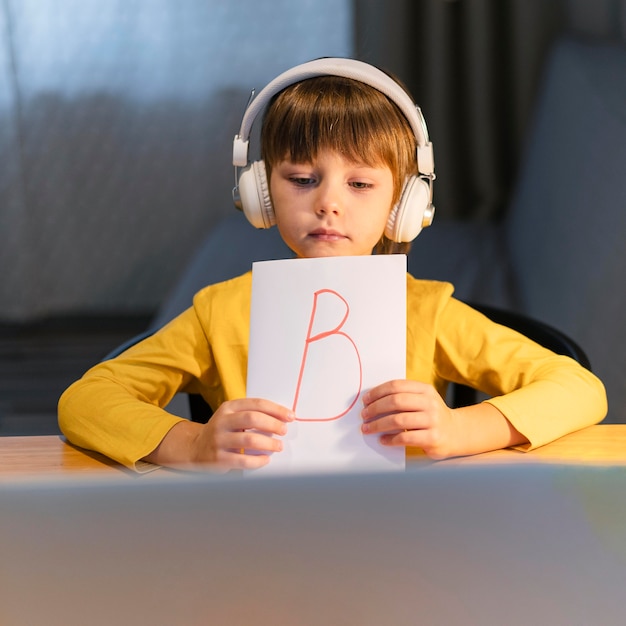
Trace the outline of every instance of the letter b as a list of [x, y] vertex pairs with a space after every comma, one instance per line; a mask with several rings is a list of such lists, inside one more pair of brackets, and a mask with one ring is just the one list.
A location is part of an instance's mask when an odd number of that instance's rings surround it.
[[[362, 365], [358, 349], [352, 338], [341, 330], [349, 317], [350, 309], [348, 302], [338, 293], [329, 289], [322, 289], [315, 292], [292, 409], [300, 421], [330, 421], [339, 419], [350, 411], [358, 400], [362, 386]], [[343, 308], [343, 318], [333, 327], [333, 319], [341, 315]], [[303, 408], [304, 413], [313, 413], [310, 417], [300, 416], [299, 407]], [[331, 329], [313, 332], [321, 326]]]

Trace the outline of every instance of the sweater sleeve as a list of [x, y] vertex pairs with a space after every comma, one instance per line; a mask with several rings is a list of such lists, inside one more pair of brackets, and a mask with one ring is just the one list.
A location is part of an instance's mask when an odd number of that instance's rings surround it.
[[164, 408], [178, 391], [202, 381], [210, 367], [210, 354], [204, 332], [192, 307], [155, 334], [129, 349], [115, 359], [97, 364], [63, 393], [59, 401], [58, 416], [60, 429], [69, 441], [78, 446], [99, 452], [135, 470], [142, 470], [140, 460], [156, 448], [168, 431], [182, 419], [167, 412]]
[[60, 428], [69, 441], [81, 447], [99, 452], [135, 470], [142, 470], [141, 460], [156, 448], [172, 427], [183, 419], [164, 410], [175, 394], [181, 392], [201, 394], [214, 409], [226, 400], [245, 396], [247, 351], [249, 327], [251, 276], [249, 272], [242, 276], [206, 287], [195, 295], [192, 306], [153, 335], [111, 360], [98, 364], [65, 391], [59, 400], [58, 415]]
[[571, 358], [553, 353], [510, 328], [496, 324], [477, 311], [451, 297], [440, 313], [437, 336], [436, 361], [439, 376], [447, 380], [471, 386], [482, 391], [491, 397], [486, 401], [495, 406], [530, 443], [519, 448], [527, 450], [543, 445], [568, 433], [597, 423], [603, 419], [607, 411], [606, 393], [602, 382], [593, 374]]

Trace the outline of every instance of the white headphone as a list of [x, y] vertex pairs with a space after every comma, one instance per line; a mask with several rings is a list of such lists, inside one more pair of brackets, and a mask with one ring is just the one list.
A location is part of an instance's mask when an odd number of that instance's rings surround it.
[[[357, 60], [338, 58], [324, 58], [301, 64], [279, 75], [254, 97], [254, 92], [244, 114], [239, 133], [235, 136], [233, 144], [233, 161], [236, 185], [233, 191], [233, 198], [236, 206], [243, 211], [250, 223], [257, 228], [268, 228], [276, 223], [270, 197], [265, 165], [262, 160], [249, 162], [248, 157], [249, 137], [255, 119], [273, 97], [288, 86], [312, 77], [330, 75], [353, 79], [373, 87], [387, 96], [398, 106], [408, 121], [416, 137], [418, 174], [407, 179], [398, 202], [391, 211], [385, 231], [386, 237], [395, 242], [408, 242], [413, 240], [423, 228], [431, 224], [434, 216], [433, 196], [434, 166], [433, 146], [429, 140], [426, 124], [420, 109], [414, 103], [404, 89], [384, 72], [366, 63]], [[238, 168], [244, 168], [239, 174]]]

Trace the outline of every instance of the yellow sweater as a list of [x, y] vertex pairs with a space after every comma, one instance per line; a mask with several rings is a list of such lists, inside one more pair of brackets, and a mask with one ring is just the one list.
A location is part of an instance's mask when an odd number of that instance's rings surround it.
[[[177, 392], [200, 393], [213, 408], [225, 401], [245, 396], [252, 274], [248, 273], [231, 280], [206, 287], [195, 296], [193, 306], [150, 337], [113, 360], [98, 364], [65, 391], [59, 402], [59, 425], [66, 438], [76, 445], [100, 452], [130, 467], [154, 450], [169, 430], [180, 420], [163, 409]], [[494, 397], [490, 400], [530, 442], [526, 449], [537, 447], [568, 433], [601, 421], [607, 410], [605, 388], [594, 375], [568, 357], [558, 356], [511, 330], [493, 323], [482, 315], [452, 297], [453, 287], [447, 283], [418, 280], [407, 274], [407, 378], [433, 384], [443, 396], [449, 381], [460, 382], [481, 390]]]

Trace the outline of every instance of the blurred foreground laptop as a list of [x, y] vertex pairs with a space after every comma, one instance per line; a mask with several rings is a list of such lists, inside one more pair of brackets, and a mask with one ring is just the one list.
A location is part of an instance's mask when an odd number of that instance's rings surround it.
[[304, 476], [249, 479], [183, 475], [170, 479], [29, 481], [0, 485], [0, 622], [1, 626], [133, 624], [170, 625], [338, 625], [489, 624], [606, 625], [626, 623], [626, 468], [523, 466], [420, 468], [402, 473]]

